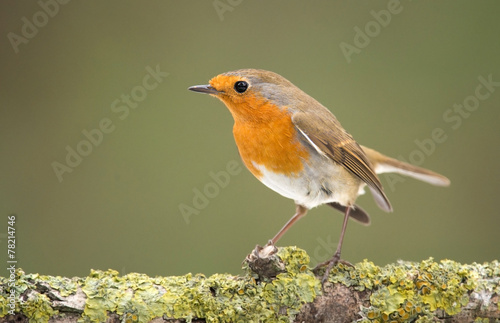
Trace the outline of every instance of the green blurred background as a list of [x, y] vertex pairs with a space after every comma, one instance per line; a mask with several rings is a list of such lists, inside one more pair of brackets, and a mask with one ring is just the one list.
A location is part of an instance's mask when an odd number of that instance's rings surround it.
[[[154, 275], [179, 275], [189, 272], [210, 274], [218, 272], [240, 273], [241, 262], [256, 244], [265, 244], [294, 212], [294, 203], [263, 186], [242, 166], [232, 136], [232, 117], [217, 99], [187, 91], [188, 86], [207, 83], [213, 75], [240, 68], [262, 68], [280, 73], [330, 109], [357, 141], [397, 158], [411, 159], [452, 179], [450, 188], [434, 187], [411, 179], [391, 185], [385, 176], [382, 180], [395, 211], [388, 215], [377, 208], [369, 193], [357, 200], [372, 216], [371, 227], [349, 224], [342, 256], [353, 263], [367, 258], [380, 266], [401, 259], [447, 258], [462, 262], [483, 262], [499, 258], [500, 218], [497, 208], [500, 190], [499, 151], [500, 87], [493, 85], [491, 94], [472, 112], [462, 115], [450, 109], [474, 95], [480, 76], [500, 83], [499, 1], [402, 1], [388, 23], [381, 12], [391, 6], [392, 1], [309, 2], [289, 1], [256, 2], [248, 1], [73, 1], [55, 6], [53, 1], [1, 1], [0, 122], [0, 234], [2, 259], [6, 258], [7, 215], [17, 214], [16, 237], [17, 266], [28, 272], [69, 276], [86, 276], [91, 269], [116, 269], [121, 273], [138, 272]], [[278, 245], [296, 245], [308, 251], [314, 263], [330, 258], [339, 234], [342, 217], [327, 206], [314, 209], [280, 241]], [[104, 134], [100, 144], [59, 181], [52, 166], [55, 161], [64, 165], [68, 146], [74, 149], [86, 138], [81, 131], [96, 129], [102, 120], [111, 119], [113, 132]], [[211, 186], [209, 204], [186, 220], [179, 209], [180, 205], [192, 206], [196, 190], [202, 190]], [[242, 172], [231, 176], [228, 185], [217, 190], [210, 174], [223, 171], [232, 160]], [[427, 141], [436, 127], [443, 130], [447, 139], [426, 155], [414, 140]], [[128, 115], [111, 110], [114, 100], [122, 101], [122, 95], [134, 95], [142, 100]], [[372, 37], [347, 59], [340, 46], [355, 46], [356, 27], [369, 29]], [[152, 90], [141, 89], [148, 66], [169, 74]], [[374, 19], [382, 14], [385, 27]], [[36, 35], [29, 24], [37, 22]], [[0, 275], [7, 274], [4, 261]], [[44, 13], [43, 4], [53, 17]]]

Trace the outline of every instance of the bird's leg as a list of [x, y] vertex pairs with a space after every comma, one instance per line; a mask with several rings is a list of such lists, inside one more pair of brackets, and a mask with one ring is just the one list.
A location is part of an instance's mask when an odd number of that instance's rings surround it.
[[285, 270], [284, 264], [282, 262], [278, 261], [275, 255], [279, 249], [274, 245], [292, 225], [301, 218], [306, 215], [308, 209], [305, 207], [300, 205], [296, 205], [296, 212], [293, 216], [271, 240], [263, 247], [257, 245], [250, 255], [247, 256], [244, 262], [248, 263], [249, 267], [260, 276], [271, 277], [276, 275]]
[[328, 265], [326, 269], [322, 279], [322, 283], [324, 284], [328, 278], [329, 274], [331, 270], [340, 260], [342, 246], [345, 233], [349, 217], [349, 212], [351, 208], [350, 206], [346, 208], [346, 209], [343, 222], [342, 229], [336, 251], [331, 259], [327, 260], [327, 261], [317, 265], [314, 270], [315, 271], [321, 267]]
[[306, 214], [308, 210], [306, 207], [297, 204], [296, 207], [296, 212], [292, 217], [282, 228], [268, 243], [267, 245], [274, 245], [286, 232], [291, 226], [301, 218], [306, 215]]
[[305, 216], [308, 210], [306, 207], [296, 204], [296, 213], [292, 217], [281, 229], [263, 248], [259, 245], [256, 246], [252, 253], [254, 257], [261, 258], [265, 255], [266, 256], [276, 253], [278, 249], [275, 246], [275, 244], [285, 233], [294, 223], [304, 216]]

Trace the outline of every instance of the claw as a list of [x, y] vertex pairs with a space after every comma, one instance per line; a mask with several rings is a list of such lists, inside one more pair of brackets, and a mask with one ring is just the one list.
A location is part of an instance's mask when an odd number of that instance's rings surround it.
[[263, 247], [257, 245], [251, 253], [245, 258], [244, 263], [248, 264], [249, 268], [261, 278], [271, 278], [275, 277], [280, 273], [285, 271], [285, 265], [279, 256], [277, 256], [278, 249], [272, 243], [268, 243]]
[[329, 275], [334, 266], [335, 266], [339, 263], [341, 263], [347, 266], [354, 267], [350, 262], [343, 260], [340, 259], [340, 255], [336, 253], [332, 258], [324, 262], [317, 265], [313, 270], [314, 273], [317, 274], [321, 268], [327, 266], [323, 275], [322, 279], [321, 280], [323, 286], [328, 280]]
[[325, 271], [321, 281], [322, 283], [323, 286], [327, 280], [328, 282], [328, 278], [333, 266], [337, 265], [340, 259], [340, 257], [336, 254], [328, 261], [328, 265]]

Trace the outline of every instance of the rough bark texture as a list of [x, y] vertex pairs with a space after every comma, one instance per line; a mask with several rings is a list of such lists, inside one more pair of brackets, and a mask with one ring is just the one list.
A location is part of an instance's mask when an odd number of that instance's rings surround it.
[[242, 276], [216, 275], [209, 277], [191, 274], [173, 277], [150, 277], [138, 274], [119, 275], [117, 271], [92, 271], [88, 277], [78, 278], [68, 278], [27, 274], [18, 269], [14, 277], [0, 278], [0, 322], [284, 322], [391, 322], [489, 322], [500, 322], [500, 265], [498, 261], [482, 264], [462, 265], [452, 261], [435, 262], [431, 259], [418, 263], [402, 262], [381, 267], [365, 260], [353, 267], [341, 265], [334, 268], [327, 283], [323, 286], [308, 266], [309, 259], [305, 252], [296, 248], [282, 248], [266, 247], [257, 249], [249, 256]]

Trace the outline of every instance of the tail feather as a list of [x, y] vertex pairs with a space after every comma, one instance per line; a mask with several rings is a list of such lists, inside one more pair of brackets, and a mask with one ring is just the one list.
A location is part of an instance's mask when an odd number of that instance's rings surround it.
[[391, 159], [386, 163], [377, 165], [375, 170], [377, 174], [392, 172], [393, 173], [397, 173], [411, 177], [428, 183], [433, 185], [440, 186], [450, 186], [450, 180], [444, 176], [426, 169], [415, 166], [401, 162], [396, 160], [395, 164]]
[[[349, 217], [364, 225], [369, 225], [370, 223], [370, 217], [367, 212], [357, 205], [354, 205], [351, 209], [349, 213]], [[327, 204], [328, 205], [339, 211], [344, 214], [345, 214], [347, 207], [340, 204], [336, 202], [332, 202]]]
[[437, 186], [450, 186], [450, 181], [447, 177], [429, 170], [416, 166], [388, 157], [372, 149], [362, 146], [361, 147], [365, 152], [373, 166], [377, 174], [392, 172], [393, 173], [397, 173], [411, 177]]
[[[450, 185], [450, 180], [446, 177], [442, 175], [426, 169], [403, 162], [393, 158], [388, 157], [372, 149], [362, 146], [361, 146], [376, 173], [376, 174], [387, 173], [389, 172], [402, 174], [437, 186], [446, 186]], [[355, 204], [351, 209], [349, 215], [351, 218], [365, 225], [370, 225], [370, 218], [367, 212]], [[331, 202], [326, 204], [345, 214], [347, 207], [335, 202]], [[379, 195], [372, 191], [374, 198], [381, 208], [384, 209], [383, 204]]]

